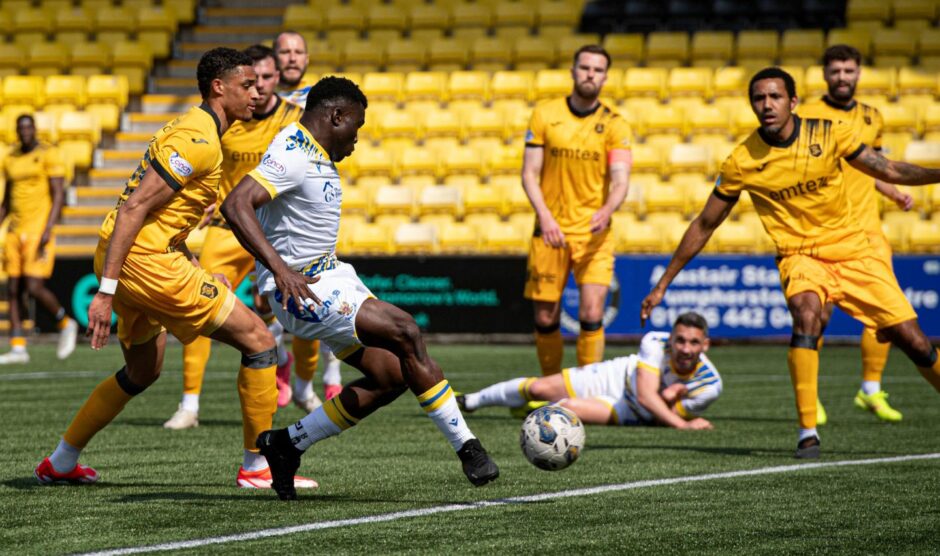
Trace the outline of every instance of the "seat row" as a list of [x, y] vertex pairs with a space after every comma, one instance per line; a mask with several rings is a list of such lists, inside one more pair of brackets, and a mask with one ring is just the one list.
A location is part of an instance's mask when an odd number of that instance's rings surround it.
[[147, 78], [153, 65], [154, 60], [148, 45], [136, 42], [120, 42], [110, 47], [101, 43], [37, 43], [29, 47], [13, 44], [0, 44], [0, 77], [19, 75], [24, 72], [34, 76], [48, 76], [66, 74], [86, 76], [108, 73], [124, 76], [127, 80], [129, 94], [140, 94], [144, 92]]
[[920, 21], [933, 22], [937, 20], [939, 3], [934, 0], [848, 0], [846, 8], [846, 18], [849, 24], [862, 21], [892, 22], [903, 25], [907, 22]]
[[[92, 106], [88, 106], [85, 112], [68, 111], [56, 112], [37, 112], [32, 114], [35, 120], [39, 139], [48, 143], [57, 144], [74, 167], [84, 170], [92, 166], [95, 148], [100, 143], [102, 131], [98, 114], [101, 110], [97, 110]], [[17, 114], [8, 117], [6, 109], [0, 115], [0, 143], [12, 144], [17, 141], [15, 125]]]
[[[46, 113], [57, 114], [82, 110], [94, 114], [97, 118], [97, 124], [103, 131], [113, 132], [118, 129], [122, 112], [129, 102], [129, 90], [127, 78], [122, 75], [94, 75], [86, 77], [79, 75], [58, 75], [45, 78], [37, 76], [9, 76], [0, 81], [0, 103], [3, 107], [0, 113], [4, 119], [14, 118], [23, 113], [33, 113], [41, 109]], [[40, 130], [53, 134], [55, 130]]]

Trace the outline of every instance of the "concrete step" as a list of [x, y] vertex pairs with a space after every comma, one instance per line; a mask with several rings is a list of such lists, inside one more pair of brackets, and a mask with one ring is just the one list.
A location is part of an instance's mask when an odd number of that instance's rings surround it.
[[63, 207], [62, 215], [64, 223], [85, 224], [91, 224], [96, 222], [100, 225], [107, 213], [115, 206], [116, 196], [111, 205], [87, 205], [69, 206]]
[[272, 25], [257, 25], [253, 24], [249, 26], [239, 25], [198, 25], [188, 29], [184, 29], [178, 34], [178, 39], [183, 42], [202, 43], [206, 49], [217, 46], [219, 42], [232, 41], [247, 42], [252, 44], [259, 43], [269, 43], [281, 29], [280, 23]]
[[[167, 95], [163, 94], [143, 95], [141, 99], [141, 112], [151, 114], [161, 114], [165, 115], [168, 121], [176, 114], [182, 113], [186, 111], [191, 107], [203, 103], [200, 95], [191, 92], [181, 95]], [[149, 141], [149, 137], [145, 140]]]
[[283, 19], [284, 7], [242, 8], [206, 8], [200, 21], [206, 25], [236, 25], [241, 26], [264, 25], [280, 25]]
[[110, 187], [119, 186], [124, 187], [133, 170], [117, 169], [94, 168], [89, 171], [89, 180], [92, 187]]
[[151, 80], [151, 85], [150, 92], [154, 94], [163, 95], [176, 95], [181, 96], [190, 94], [197, 89], [197, 83], [195, 77], [184, 78], [172, 77], [156, 77]]
[[116, 132], [114, 146], [117, 149], [128, 151], [134, 150], [139, 152], [142, 157], [143, 152], [147, 147], [152, 137], [152, 133], [138, 132]]
[[57, 224], [54, 229], [56, 235], [57, 251], [59, 245], [66, 244], [84, 244], [97, 243], [100, 225], [87, 225]]
[[[94, 156], [95, 160], [94, 165], [96, 169], [123, 169], [129, 176], [140, 163], [141, 155], [140, 151], [135, 150], [97, 149]], [[98, 189], [96, 188], [82, 188], [85, 189]]]
[[198, 60], [169, 60], [165, 65], [161, 73], [160, 78], [164, 77], [177, 78], [184, 78], [190, 80], [194, 85], [196, 82], [196, 71]]
[[67, 244], [57, 243], [56, 250], [56, 257], [73, 258], [79, 258], [94, 257], [98, 239], [96, 237], [93, 242], [87, 242], [83, 240], [82, 242], [78, 243]]
[[[177, 42], [174, 48], [175, 52], [174, 58], [178, 59], [197, 60], [207, 51], [215, 47], [227, 47], [239, 50], [243, 50], [256, 42], [243, 42], [233, 41], [231, 37], [224, 37], [216, 44], [207, 44], [200, 42]], [[192, 88], [195, 89], [195, 83]]]
[[152, 134], [159, 130], [165, 124], [173, 118], [173, 115], [136, 112], [124, 113], [124, 121], [121, 128], [129, 132], [140, 133], [147, 133]]

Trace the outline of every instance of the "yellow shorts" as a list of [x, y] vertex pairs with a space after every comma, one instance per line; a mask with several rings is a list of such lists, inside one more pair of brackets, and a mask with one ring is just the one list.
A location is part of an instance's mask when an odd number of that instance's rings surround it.
[[817, 292], [823, 304], [831, 302], [866, 326], [877, 329], [886, 328], [918, 317], [899, 286], [890, 266], [883, 258], [872, 255], [844, 261], [829, 262], [802, 255], [792, 255], [778, 259], [783, 292], [788, 299], [796, 294], [809, 291]]
[[597, 284], [609, 286], [612, 280], [614, 265], [614, 237], [608, 230], [583, 240], [566, 240], [566, 245], [560, 248], [550, 247], [539, 237], [533, 237], [530, 247], [524, 296], [531, 300], [556, 302], [561, 298], [569, 273], [573, 271], [576, 282], [579, 286], [583, 284]]
[[225, 276], [235, 289], [255, 267], [255, 260], [240, 244], [232, 231], [223, 227], [210, 225], [205, 237], [202, 251], [200, 255], [200, 263], [205, 270], [212, 274], [218, 273]]
[[866, 234], [873, 253], [876, 257], [884, 260], [893, 273], [893, 262], [892, 258], [893, 254], [890, 244], [883, 232], [880, 231], [876, 232], [870, 232]]
[[[166, 329], [183, 343], [188, 344], [200, 336], [208, 336], [224, 323], [235, 306], [236, 298], [234, 294], [205, 270], [194, 266], [181, 252], [159, 254], [129, 254], [122, 268], [118, 287], [113, 300], [113, 308], [118, 316], [118, 338], [126, 347], [147, 342]], [[95, 255], [94, 270], [100, 280], [108, 242], [99, 242]]]
[[55, 257], [55, 236], [51, 235], [50, 239], [45, 248], [41, 258], [38, 252], [42, 233], [25, 233], [7, 232], [4, 249], [4, 269], [10, 277], [26, 276], [47, 279], [52, 275]]

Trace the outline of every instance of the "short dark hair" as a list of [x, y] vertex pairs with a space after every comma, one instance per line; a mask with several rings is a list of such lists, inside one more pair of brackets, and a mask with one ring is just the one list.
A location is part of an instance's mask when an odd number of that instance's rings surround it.
[[29, 120], [35, 127], [35, 120], [33, 115], [31, 114], [25, 113], [20, 115], [16, 118], [16, 122], [15, 122], [17, 126], [19, 125], [21, 120]]
[[253, 66], [253, 59], [243, 52], [225, 47], [219, 47], [208, 51], [201, 56], [197, 68], [197, 81], [200, 94], [204, 99], [208, 97], [213, 80], [222, 78], [240, 66]]
[[574, 54], [573, 59], [573, 63], [576, 64], [580, 55], [585, 52], [595, 54], [603, 55], [606, 59], [608, 68], [611, 66], [612, 62], [610, 55], [602, 46], [595, 44], [589, 44], [580, 47]]
[[845, 44], [835, 44], [826, 49], [823, 56], [823, 67], [827, 66], [834, 61], [843, 61], [854, 60], [860, 67], [862, 57], [858, 49], [852, 46]]
[[700, 314], [692, 311], [680, 314], [675, 321], [674, 326], [682, 325], [688, 327], [692, 327], [700, 329], [703, 333], [705, 337], [708, 337], [708, 327], [707, 320]]
[[305, 109], [309, 111], [314, 109], [328, 101], [342, 99], [351, 102], [359, 102], [365, 109], [368, 105], [366, 97], [357, 84], [347, 78], [332, 76], [328, 76], [319, 80], [316, 84], [312, 86], [308, 94]]
[[275, 51], [270, 47], [260, 44], [256, 44], [245, 48], [244, 53], [246, 54], [256, 63], [267, 58], [271, 58], [275, 62], [275, 67], [279, 70], [277, 57]]
[[791, 99], [796, 96], [796, 87], [794, 78], [784, 70], [778, 67], [768, 67], [757, 72], [751, 79], [748, 86], [748, 97], [750, 97], [753, 91], [753, 87], [756, 82], [761, 80], [778, 78], [783, 80], [788, 95]]

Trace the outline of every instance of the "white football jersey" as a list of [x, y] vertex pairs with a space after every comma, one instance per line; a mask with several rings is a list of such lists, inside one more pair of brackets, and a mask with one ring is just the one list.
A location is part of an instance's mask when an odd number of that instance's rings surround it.
[[306, 86], [299, 89], [287, 92], [279, 92], [278, 95], [283, 99], [298, 105], [303, 108], [305, 108], [308, 94], [312, 87], [313, 86]]
[[655, 419], [638, 401], [636, 393], [637, 389], [636, 374], [638, 368], [643, 367], [650, 371], [658, 373], [661, 378], [660, 390], [678, 382], [684, 384], [688, 391], [686, 397], [680, 400], [678, 404], [679, 413], [685, 416], [698, 416], [721, 394], [722, 382], [716, 368], [704, 353], [700, 355], [700, 360], [694, 371], [687, 375], [677, 374], [671, 367], [669, 352], [669, 332], [650, 332], [642, 338], [638, 355], [626, 357], [627, 372], [624, 396], [627, 406], [641, 422], [651, 422]]
[[[339, 225], [342, 196], [340, 179], [334, 163], [308, 130], [297, 121], [283, 129], [272, 142], [256, 168], [248, 174], [261, 184], [272, 197], [271, 201], [258, 209], [256, 213], [266, 237], [290, 268], [300, 271], [315, 263], [334, 257]], [[258, 262], [257, 267], [259, 291], [264, 294], [274, 291], [276, 287], [273, 274]]]

